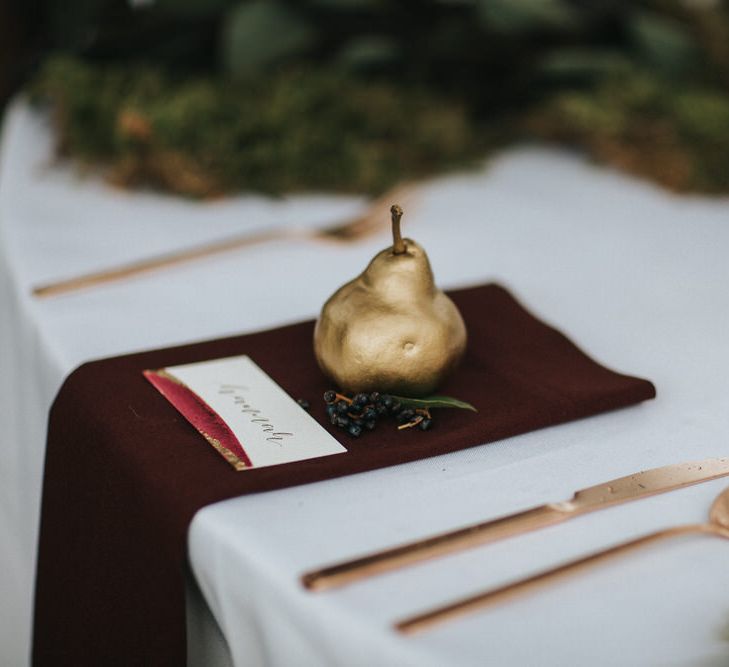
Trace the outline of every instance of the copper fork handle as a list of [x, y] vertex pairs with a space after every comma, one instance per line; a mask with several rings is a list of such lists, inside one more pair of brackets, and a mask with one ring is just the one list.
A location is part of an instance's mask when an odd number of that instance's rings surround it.
[[413, 634], [484, 608], [536, 590], [554, 582], [635, 550], [665, 539], [682, 535], [701, 533], [728, 537], [723, 531], [710, 524], [698, 524], [681, 526], [662, 530], [615, 546], [511, 583], [504, 586], [486, 591], [402, 620], [395, 624], [395, 629], [404, 634]]
[[207, 244], [140, 260], [34, 287], [31, 293], [36, 297], [51, 297], [91, 287], [119, 281], [139, 275], [209, 257], [251, 245], [262, 243], [282, 237], [291, 231], [275, 229], [273, 230], [238, 236]]

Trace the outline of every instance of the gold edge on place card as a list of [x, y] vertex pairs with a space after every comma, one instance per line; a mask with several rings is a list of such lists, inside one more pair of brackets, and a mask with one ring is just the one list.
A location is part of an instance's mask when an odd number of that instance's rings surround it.
[[236, 455], [224, 446], [218, 439], [203, 431], [199, 431], [209, 444], [216, 449], [233, 468], [237, 471], [247, 470], [253, 467], [249, 466]]

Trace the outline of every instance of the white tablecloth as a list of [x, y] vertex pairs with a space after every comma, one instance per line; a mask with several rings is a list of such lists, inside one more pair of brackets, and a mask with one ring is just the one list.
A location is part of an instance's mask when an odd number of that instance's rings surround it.
[[[520, 665], [729, 665], [729, 543], [698, 537], [667, 543], [537, 594], [408, 639], [394, 634], [389, 623], [404, 615], [668, 525], [705, 520], [711, 501], [729, 482], [719, 480], [585, 517], [570, 523], [320, 595], [303, 592], [296, 579], [303, 570], [365, 551], [569, 496], [573, 490], [637, 470], [668, 463], [729, 454], [729, 200], [678, 197], [558, 151], [525, 147], [508, 151], [479, 172], [438, 179], [424, 186], [416, 209], [404, 218], [404, 230], [427, 247], [438, 282], [448, 288], [498, 279], [540, 317], [560, 328], [588, 353], [610, 367], [653, 379], [659, 398], [639, 406], [448, 455], [337, 480], [226, 501], [200, 510], [189, 529], [190, 561], [201, 592], [190, 588], [191, 663], [211, 665], [232, 659], [235, 665], [511, 664]], [[76, 365], [93, 358], [259, 329], [314, 316], [331, 290], [363, 269], [370, 256], [388, 243], [386, 226], [378, 237], [349, 245], [310, 241], [279, 241], [112, 285], [47, 300], [32, 299], [29, 288], [38, 283], [272, 225], [305, 227], [332, 223], [364, 206], [358, 198], [316, 196], [270, 200], [250, 195], [209, 204], [115, 190], [52, 162], [49, 131], [44, 119], [17, 102], [5, 116], [0, 171], [0, 664], [21, 665], [27, 662], [46, 414], [61, 381]]]

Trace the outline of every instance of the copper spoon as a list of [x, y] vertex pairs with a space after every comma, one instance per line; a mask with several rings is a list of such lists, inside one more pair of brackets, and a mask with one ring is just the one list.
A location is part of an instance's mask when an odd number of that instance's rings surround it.
[[685, 525], [664, 529], [592, 554], [498, 588], [492, 589], [399, 621], [394, 625], [395, 629], [404, 634], [413, 634], [442, 623], [534, 590], [572, 574], [579, 572], [617, 556], [625, 554], [641, 547], [649, 545], [667, 538], [690, 534], [705, 534], [729, 539], [729, 487], [716, 498], [712, 505], [707, 523]]

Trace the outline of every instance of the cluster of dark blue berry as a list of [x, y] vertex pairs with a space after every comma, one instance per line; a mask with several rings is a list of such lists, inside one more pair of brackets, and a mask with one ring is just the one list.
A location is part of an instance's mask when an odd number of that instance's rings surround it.
[[428, 409], [414, 409], [404, 405], [395, 397], [377, 392], [350, 394], [341, 394], [332, 390], [327, 390], [323, 396], [330, 422], [348, 432], [351, 437], [359, 437], [364, 430], [373, 430], [380, 419], [391, 418], [397, 420], [399, 430], [408, 428], [417, 427], [425, 431], [432, 427], [432, 417]]

